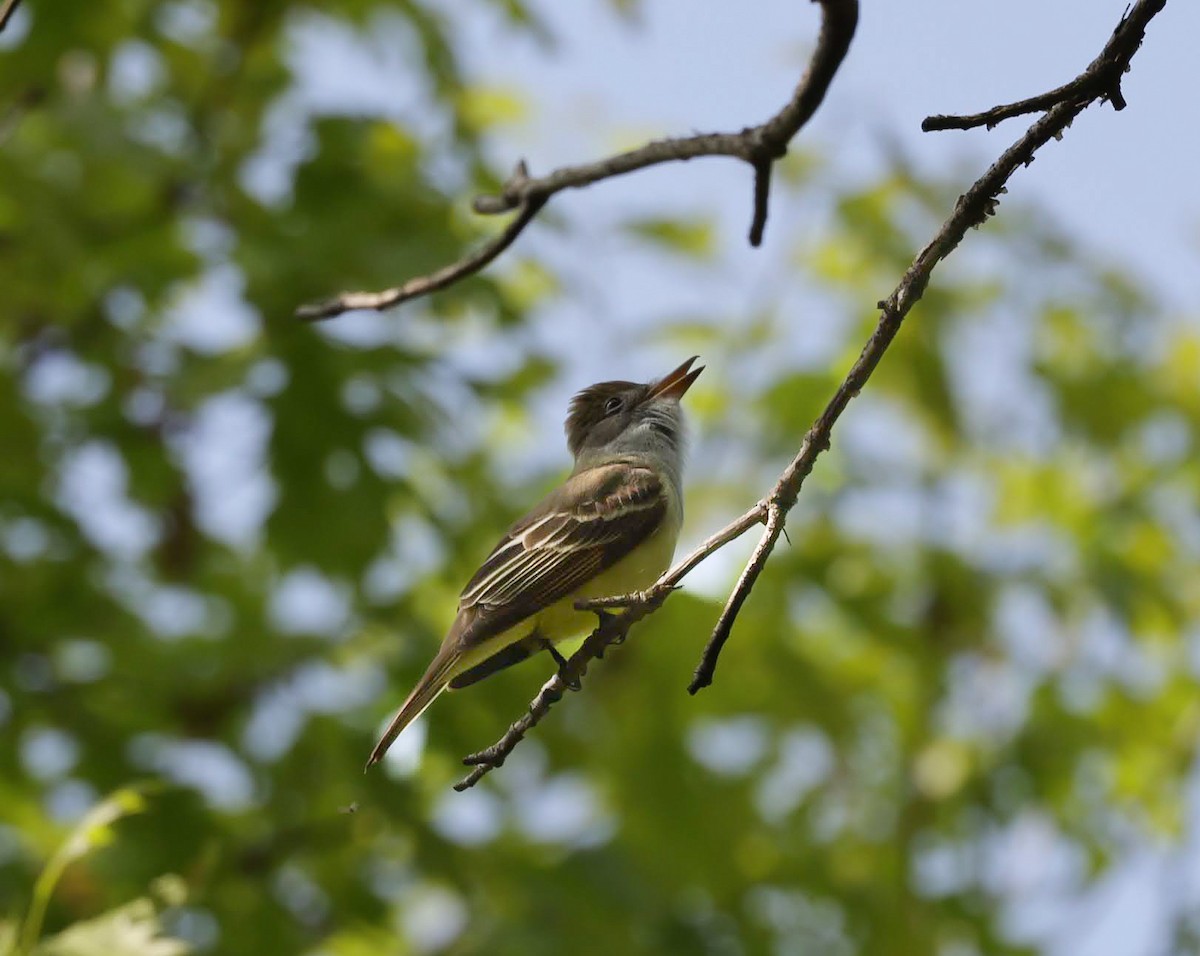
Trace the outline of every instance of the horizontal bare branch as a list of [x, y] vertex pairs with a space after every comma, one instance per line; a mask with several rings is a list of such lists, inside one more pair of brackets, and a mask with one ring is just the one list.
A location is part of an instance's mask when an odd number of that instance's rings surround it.
[[758, 246], [765, 228], [771, 165], [786, 154], [788, 144], [813, 115], [823, 99], [849, 47], [857, 25], [858, 0], [814, 0], [823, 10], [822, 28], [809, 66], [788, 103], [777, 113], [762, 124], [733, 133], [711, 133], [653, 141], [641, 147], [589, 163], [564, 167], [541, 177], [528, 177], [523, 168], [506, 183], [498, 196], [477, 196], [472, 205], [478, 214], [491, 215], [518, 210], [518, 214], [501, 235], [451, 265], [380, 292], [346, 292], [324, 302], [298, 307], [296, 316], [309, 321], [329, 318], [353, 309], [385, 310], [402, 302], [440, 290], [482, 269], [513, 243], [551, 197], [566, 189], [580, 188], [655, 165], [709, 156], [725, 156], [739, 159], [752, 166], [755, 172], [754, 209], [749, 241]]
[[1069, 83], [1052, 91], [1010, 104], [1000, 105], [980, 113], [963, 115], [939, 114], [927, 117], [922, 121], [921, 129], [926, 132], [959, 129], [963, 130], [985, 125], [990, 130], [1006, 119], [1030, 113], [1044, 111], [1062, 102], [1080, 97], [1086, 98], [1089, 84], [1079, 77]]
[[925, 132], [955, 129], [969, 129], [985, 125], [990, 130], [1003, 120], [1025, 114], [1045, 111], [1059, 104], [1080, 103], [1085, 106], [1102, 97], [1107, 98], [1118, 112], [1127, 106], [1121, 90], [1121, 80], [1132, 57], [1143, 41], [1146, 25], [1165, 5], [1166, 0], [1155, 0], [1151, 3], [1141, 3], [1124, 15], [1102, 52], [1079, 76], [1058, 88], [1018, 102], [998, 106], [980, 113], [964, 115], [940, 114], [927, 117], [920, 126]]

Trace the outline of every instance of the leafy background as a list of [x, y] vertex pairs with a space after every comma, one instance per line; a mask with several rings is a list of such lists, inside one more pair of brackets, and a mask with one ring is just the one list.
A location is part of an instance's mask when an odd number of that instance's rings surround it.
[[[1038, 208], [1010, 203], [946, 265], [820, 462], [726, 652], [714, 687], [691, 699], [682, 690], [747, 544], [710, 562], [475, 792], [452, 794], [461, 756], [496, 737], [547, 673], [539, 660], [441, 702], [374, 773], [361, 770], [378, 728], [421, 671], [452, 615], [457, 590], [506, 523], [561, 474], [566, 454], [555, 431], [565, 395], [594, 377], [651, 376], [698, 350], [710, 367], [688, 400], [697, 434], [689, 484], [688, 542], [753, 501], [786, 460], [874, 322], [874, 307], [948, 210], [964, 178], [916, 166], [898, 149], [870, 177], [847, 178], [835, 146], [799, 151], [786, 162], [769, 236], [773, 272], [739, 300], [690, 293], [729, 283], [732, 239], [715, 204], [654, 205], [650, 175], [599, 224], [554, 210], [502, 267], [400, 312], [305, 327], [289, 317], [296, 304], [348, 287], [377, 288], [442, 264], [498, 225], [471, 217], [466, 198], [499, 182], [538, 92], [479, 84], [460, 55], [470, 39], [462, 21], [424, 4], [64, 3], [23, 5], [0, 46], [0, 792], [0, 948], [55, 953], [902, 953], [1066, 952], [1103, 911], [1113, 880], [1152, 871], [1161, 904], [1145, 952], [1194, 952], [1200, 944], [1195, 778], [1200, 547], [1200, 325]], [[486, 8], [503, 41], [554, 49], [554, 32], [537, 9], [512, 1]], [[607, 278], [579, 266], [612, 258], [614, 244], [631, 265], [618, 277], [647, 292], [636, 315], [598, 317]], [[398, 82], [351, 96], [331, 62], [351, 73], [365, 61]]]

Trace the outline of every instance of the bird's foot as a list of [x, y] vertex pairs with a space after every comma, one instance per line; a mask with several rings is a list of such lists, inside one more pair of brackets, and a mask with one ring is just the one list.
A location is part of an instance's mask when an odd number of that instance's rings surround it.
[[602, 617], [607, 609], [623, 610], [644, 605], [660, 603], [668, 594], [680, 588], [680, 584], [656, 584], [644, 590], [612, 596], [579, 600], [575, 604], [575, 609], [583, 611], [591, 611]]
[[577, 677], [569, 679], [565, 676], [568, 661], [549, 641], [545, 641], [545, 647], [556, 663], [558, 667], [558, 672], [564, 683], [571, 691], [579, 691], [582, 686], [580, 679]]

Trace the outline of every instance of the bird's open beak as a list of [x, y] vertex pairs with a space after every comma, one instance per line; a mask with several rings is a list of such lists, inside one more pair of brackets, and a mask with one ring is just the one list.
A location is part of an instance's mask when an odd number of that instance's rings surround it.
[[693, 356], [674, 370], [652, 385], [647, 398], [651, 400], [661, 398], [672, 398], [679, 401], [703, 370], [705, 366], [690, 370], [698, 356]]

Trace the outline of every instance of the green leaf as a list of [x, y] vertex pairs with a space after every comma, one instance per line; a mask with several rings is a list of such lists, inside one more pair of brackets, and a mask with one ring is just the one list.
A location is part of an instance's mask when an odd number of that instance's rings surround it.
[[154, 902], [149, 898], [141, 898], [89, 920], [78, 922], [62, 932], [42, 942], [33, 952], [33, 956], [153, 956], [186, 956], [193, 949], [182, 940], [164, 934]]
[[86, 813], [59, 849], [46, 864], [34, 885], [32, 901], [22, 926], [19, 953], [31, 952], [41, 933], [46, 911], [55, 888], [68, 866], [97, 848], [108, 845], [114, 838], [113, 824], [129, 815], [143, 812], [146, 805], [144, 792], [131, 788], [123, 788], [114, 792]]

